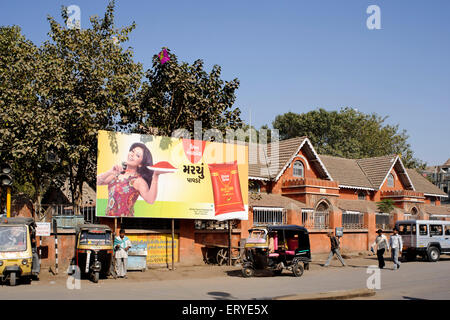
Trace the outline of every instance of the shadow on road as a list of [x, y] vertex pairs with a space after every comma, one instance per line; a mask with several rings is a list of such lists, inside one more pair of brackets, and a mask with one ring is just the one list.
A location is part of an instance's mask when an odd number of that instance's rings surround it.
[[419, 298], [406, 296], [403, 296], [403, 299], [410, 300], [429, 300], [427, 299]]
[[235, 297], [234, 297], [230, 294], [226, 292], [208, 292], [207, 294], [211, 296], [216, 300], [235, 300], [239, 298]]

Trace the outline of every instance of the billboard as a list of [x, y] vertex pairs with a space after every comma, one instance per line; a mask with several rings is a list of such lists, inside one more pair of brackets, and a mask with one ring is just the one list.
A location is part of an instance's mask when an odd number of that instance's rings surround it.
[[96, 216], [101, 217], [135, 217], [201, 219], [225, 220], [232, 219], [248, 220], [248, 149], [247, 145], [212, 142], [206, 141], [105, 131], [101, 130], [98, 134], [97, 185], [97, 195]]

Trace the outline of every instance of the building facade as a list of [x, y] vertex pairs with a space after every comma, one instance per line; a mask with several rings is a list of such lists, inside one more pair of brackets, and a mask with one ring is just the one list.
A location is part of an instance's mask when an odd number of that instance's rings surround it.
[[[423, 176], [429, 178], [433, 184], [434, 184], [450, 197], [450, 158], [443, 165], [437, 166], [428, 167], [422, 172]], [[448, 202], [449, 197], [446, 201]]]
[[[285, 223], [302, 225], [310, 229], [312, 251], [317, 253], [329, 251], [329, 243], [327, 233], [337, 227], [344, 227], [344, 235], [341, 242], [344, 251], [358, 251], [367, 250], [376, 237], [375, 231], [380, 228], [390, 233], [396, 221], [406, 219], [450, 219], [450, 212], [448, 206], [441, 206], [441, 200], [446, 198], [446, 194], [414, 170], [405, 168], [399, 156], [395, 155], [361, 159], [348, 159], [317, 154], [313, 146], [307, 137], [300, 137], [277, 142], [279, 145], [270, 144], [266, 147], [249, 145], [249, 178], [252, 191], [249, 201], [250, 208], [249, 220], [241, 223], [247, 227], [272, 223]], [[392, 212], [379, 212], [377, 202], [390, 198], [396, 206]], [[248, 235], [243, 231], [243, 238]]]

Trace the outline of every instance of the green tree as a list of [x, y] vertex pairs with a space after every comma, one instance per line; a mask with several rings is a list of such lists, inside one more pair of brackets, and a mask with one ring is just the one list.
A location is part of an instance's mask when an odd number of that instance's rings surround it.
[[299, 114], [290, 112], [277, 116], [272, 124], [274, 128], [279, 130], [281, 140], [299, 136], [307, 136], [311, 141], [319, 153], [348, 158], [360, 158], [381, 156], [391, 154], [401, 154], [403, 163], [409, 168], [424, 167], [425, 163], [413, 157], [413, 152], [408, 141], [408, 136], [405, 130], [399, 131], [399, 125], [385, 124], [387, 117], [382, 117], [376, 113], [366, 114], [350, 108], [343, 108], [339, 111], [327, 111], [322, 108], [305, 113]]
[[391, 199], [384, 199], [378, 202], [377, 203], [377, 207], [380, 212], [386, 213], [390, 213], [394, 210], [395, 206], [394, 201]]
[[202, 129], [218, 129], [224, 134], [227, 129], [237, 129], [242, 125], [239, 108], [232, 108], [236, 98], [235, 92], [239, 86], [239, 79], [225, 81], [221, 79], [221, 66], [213, 65], [211, 72], [207, 73], [204, 69], [204, 64], [202, 60], [197, 60], [191, 65], [185, 62], [179, 62], [177, 56], [167, 49], [171, 60], [161, 65], [158, 55], [154, 55], [152, 68], [146, 71], [147, 81], [144, 82], [140, 97], [140, 112], [134, 120], [137, 124], [135, 132], [165, 135], [170, 135], [177, 129], [183, 128], [193, 132], [194, 126], [194, 121], [202, 121]]
[[[57, 154], [69, 177], [73, 204], [79, 205], [81, 201], [83, 181], [95, 181], [97, 150], [97, 130], [126, 130], [130, 128], [130, 116], [138, 111], [137, 93], [140, 87], [142, 75], [142, 65], [133, 61], [133, 53], [131, 49], [123, 49], [121, 44], [129, 39], [129, 33], [135, 28], [135, 24], [118, 29], [114, 23], [114, 0], [108, 4], [104, 17], [100, 19], [96, 16], [90, 17], [91, 27], [87, 29], [70, 29], [60, 24], [52, 17], [47, 17], [50, 24], [49, 40], [44, 43], [41, 49], [43, 76], [43, 86], [39, 93], [41, 102], [53, 117], [42, 123], [45, 127], [54, 122], [58, 128], [52, 132]], [[60, 12], [66, 26], [68, 18], [67, 10], [64, 6]]]
[[41, 103], [39, 93], [41, 88], [43, 71], [41, 56], [37, 47], [23, 36], [19, 27], [15, 26], [0, 27], [0, 145], [1, 153], [0, 162], [8, 161], [12, 164], [14, 175], [13, 195], [18, 191], [24, 192], [38, 205], [42, 195], [55, 175], [59, 173], [58, 168], [46, 160], [47, 151], [55, 146], [54, 133], [58, 126], [53, 120], [58, 115]]

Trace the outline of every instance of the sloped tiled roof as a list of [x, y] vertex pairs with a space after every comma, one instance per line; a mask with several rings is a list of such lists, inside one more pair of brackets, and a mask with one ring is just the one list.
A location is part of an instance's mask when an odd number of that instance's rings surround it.
[[446, 196], [444, 192], [421, 175], [414, 169], [407, 169], [407, 172], [410, 178], [414, 185], [416, 191], [421, 192], [426, 194], [430, 194]]
[[308, 137], [298, 137], [294, 138], [278, 141], [278, 151], [276, 143], [270, 143], [266, 146], [262, 144], [248, 144], [249, 156], [249, 177], [255, 178], [274, 179], [278, 178], [302, 145], [305, 146], [304, 151], [305, 153], [310, 159], [315, 158], [319, 161], [313, 164], [317, 169], [326, 178], [330, 177], [325, 167], [321, 166], [321, 161], [307, 138]]
[[279, 141], [278, 148], [278, 152], [273, 148], [272, 143], [267, 144], [267, 148], [264, 144], [248, 144], [249, 154], [249, 177], [271, 178], [275, 178], [284, 166], [304, 141], [305, 137], [297, 137], [290, 139]]
[[249, 206], [256, 207], [260, 206], [261, 207], [281, 207], [286, 209], [297, 210], [308, 207], [304, 203], [279, 194], [257, 193], [259, 194], [249, 194]]
[[441, 166], [444, 167], [450, 167], [450, 158]]
[[[342, 210], [349, 211], [355, 211], [363, 213], [368, 213], [379, 212], [377, 205], [377, 203], [373, 201], [363, 200], [356, 200], [338, 199], [337, 202], [337, 207]], [[395, 207], [392, 213], [400, 213], [402, 212], [399, 208]]]
[[331, 176], [336, 181], [341, 185], [356, 187], [368, 188], [372, 189], [374, 188], [360, 167], [355, 159], [349, 159], [325, 155], [320, 155], [321, 159]]
[[358, 159], [356, 161], [363, 171], [372, 185], [377, 189], [380, 188], [391, 167], [392, 167], [397, 156], [395, 155], [388, 155], [386, 156]]
[[447, 206], [442, 206], [428, 205], [424, 205], [423, 209], [426, 213], [430, 214], [449, 215], [450, 215], [450, 208]]

